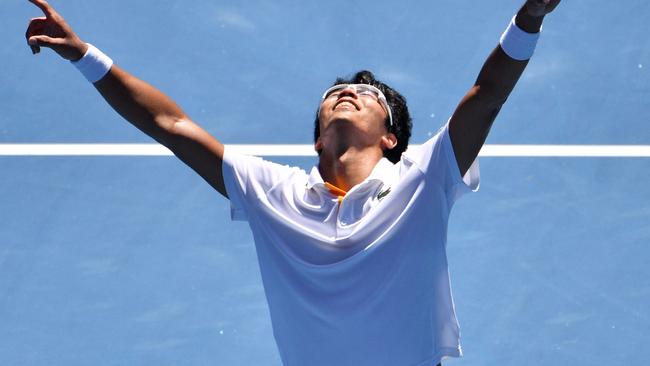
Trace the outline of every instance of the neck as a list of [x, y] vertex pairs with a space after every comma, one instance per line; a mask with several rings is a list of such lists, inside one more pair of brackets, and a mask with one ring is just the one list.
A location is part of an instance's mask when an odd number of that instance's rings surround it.
[[319, 160], [319, 171], [324, 180], [332, 184], [345, 191], [349, 190], [354, 186], [360, 183], [368, 177], [376, 165], [383, 156], [382, 150], [375, 147], [370, 147], [362, 149], [349, 148], [340, 153], [322, 150]]

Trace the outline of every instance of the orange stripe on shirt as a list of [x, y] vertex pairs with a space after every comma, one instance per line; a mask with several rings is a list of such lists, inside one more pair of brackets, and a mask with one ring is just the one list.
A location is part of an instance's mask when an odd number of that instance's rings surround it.
[[328, 182], [323, 183], [327, 189], [328, 189], [330, 193], [338, 197], [339, 204], [343, 199], [347, 193], [347, 191], [343, 190]]

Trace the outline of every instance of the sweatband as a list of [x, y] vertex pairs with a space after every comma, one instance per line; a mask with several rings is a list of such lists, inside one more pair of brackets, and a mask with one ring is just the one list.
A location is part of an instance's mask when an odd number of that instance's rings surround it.
[[113, 60], [91, 44], [87, 44], [88, 48], [83, 57], [77, 61], [72, 61], [72, 63], [84, 76], [89, 82], [94, 83], [103, 78], [109, 71], [113, 64]]
[[515, 22], [516, 14], [500, 38], [500, 45], [504, 52], [513, 59], [522, 61], [531, 59], [541, 32], [531, 33], [526, 32], [517, 26]]

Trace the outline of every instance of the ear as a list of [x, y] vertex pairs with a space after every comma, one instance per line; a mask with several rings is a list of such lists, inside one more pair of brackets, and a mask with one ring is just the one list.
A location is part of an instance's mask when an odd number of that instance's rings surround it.
[[397, 139], [394, 133], [389, 133], [381, 137], [381, 141], [382, 149], [386, 149], [390, 150], [394, 148], [397, 144]]
[[314, 147], [315, 151], [318, 152], [322, 151], [323, 147], [322, 144], [321, 139], [319, 136], [314, 145]]

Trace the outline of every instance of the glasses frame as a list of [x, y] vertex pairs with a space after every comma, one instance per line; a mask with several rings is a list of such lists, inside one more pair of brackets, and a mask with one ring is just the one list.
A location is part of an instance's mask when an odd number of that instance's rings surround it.
[[320, 107], [327, 97], [334, 91], [339, 89], [344, 90], [350, 88], [352, 88], [357, 95], [359, 95], [358, 88], [365, 88], [370, 90], [377, 95], [377, 100], [387, 113], [389, 118], [389, 126], [393, 128], [393, 123], [392, 112], [390, 107], [385, 96], [381, 90], [374, 86], [369, 84], [338, 84], [329, 88], [323, 93], [319, 107], [319, 115], [320, 113]]

